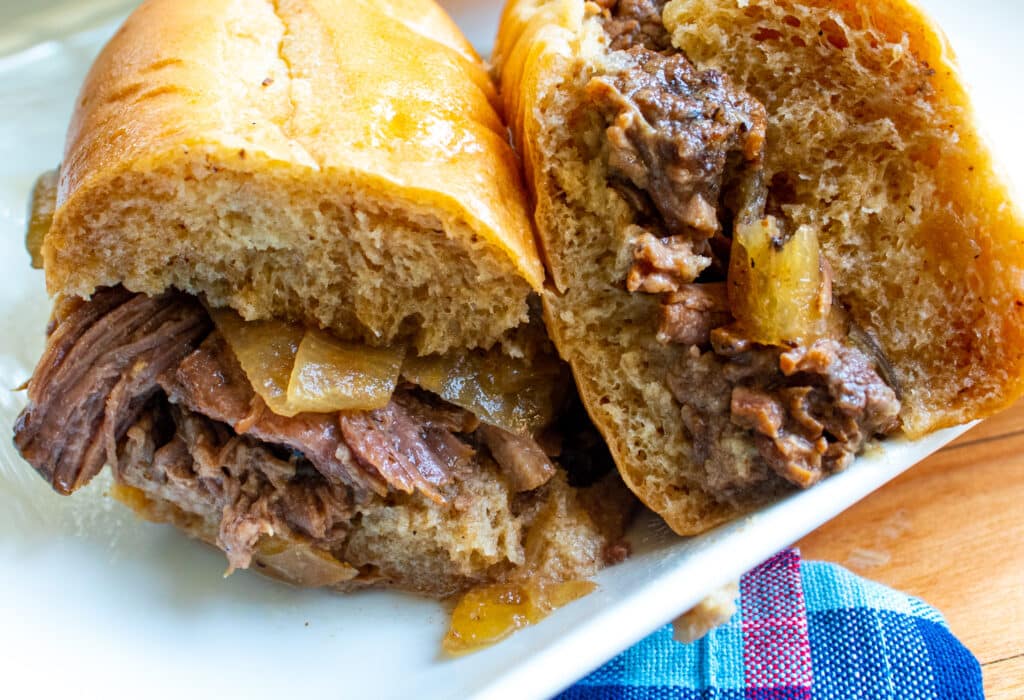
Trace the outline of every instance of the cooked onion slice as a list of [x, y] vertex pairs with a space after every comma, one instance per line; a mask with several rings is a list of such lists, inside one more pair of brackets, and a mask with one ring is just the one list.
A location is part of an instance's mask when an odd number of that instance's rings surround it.
[[31, 196], [29, 218], [25, 244], [32, 261], [32, 267], [36, 269], [43, 269], [42, 248], [45, 236], [51, 227], [56, 207], [58, 184], [58, 170], [52, 170], [42, 174], [36, 181]]
[[299, 345], [287, 391], [288, 408], [301, 412], [331, 412], [341, 410], [370, 410], [387, 406], [395, 389], [405, 353], [403, 348], [373, 348], [360, 344], [341, 341], [319, 330], [307, 330]]
[[303, 413], [330, 413], [342, 410], [370, 410], [386, 406], [395, 388], [404, 356], [404, 349], [378, 349], [338, 340], [323, 331], [277, 321], [245, 321], [232, 310], [214, 309], [211, 314], [218, 328], [233, 351], [255, 391], [275, 414], [290, 417]]
[[474, 351], [440, 356], [407, 357], [401, 371], [404, 378], [438, 395], [445, 400], [471, 412], [482, 421], [518, 435], [531, 434], [550, 424], [561, 401], [566, 382], [562, 368], [553, 360], [543, 359], [530, 364], [523, 360], [510, 358], [495, 351], [486, 353]]
[[260, 565], [262, 573], [299, 586], [316, 588], [315, 587], [333, 586], [352, 579], [358, 575], [358, 570], [348, 564], [337, 559], [329, 553], [308, 543], [299, 541], [287, 541], [274, 537], [261, 540], [255, 557]]
[[231, 310], [214, 309], [211, 314], [255, 390], [273, 412], [289, 418], [303, 412], [328, 413], [343, 410], [373, 410], [388, 405], [400, 376], [473, 413], [482, 421], [518, 435], [530, 435], [549, 425], [562, 399], [568, 378], [555, 360], [546, 358], [531, 363], [494, 352], [475, 351], [423, 357], [406, 357], [404, 348], [380, 349], [342, 341], [322, 331], [276, 321], [246, 321]]
[[597, 585], [589, 581], [570, 581], [559, 583], [544, 581], [526, 581], [494, 584], [470, 590], [458, 602], [452, 614], [451, 625], [442, 643], [444, 650], [450, 654], [460, 654], [475, 651], [499, 641], [518, 629], [541, 621], [553, 611], [593, 592]]
[[245, 321], [232, 310], [214, 309], [210, 312], [217, 327], [233, 351], [254, 390], [274, 413], [289, 417], [300, 413], [288, 402], [288, 388], [299, 347], [305, 332], [302, 326], [275, 321]]
[[821, 333], [830, 302], [823, 277], [817, 234], [810, 226], [801, 226], [788, 240], [784, 239], [775, 218], [770, 216], [753, 223], [737, 225], [734, 232], [728, 287], [729, 301], [739, 329], [748, 339], [761, 344], [782, 346], [811, 340]]

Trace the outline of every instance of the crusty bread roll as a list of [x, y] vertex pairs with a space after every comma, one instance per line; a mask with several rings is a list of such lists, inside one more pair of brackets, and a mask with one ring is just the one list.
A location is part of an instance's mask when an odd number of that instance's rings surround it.
[[28, 402], [13, 431], [18, 450], [58, 493], [71, 494], [108, 466], [115, 477], [111, 495], [152, 521], [167, 522], [225, 551], [230, 570], [251, 568], [297, 585], [334, 588], [395, 587], [441, 598], [487, 584], [553, 583], [588, 577], [627, 552], [620, 540], [634, 504], [580, 406], [545, 334], [533, 292], [542, 279], [517, 163], [496, 108], [496, 92], [484, 66], [443, 11], [430, 0], [281, 0], [148, 0], [131, 16], [95, 62], [76, 106], [55, 195], [52, 173], [40, 179], [27, 245], [40, 244], [48, 289], [57, 298], [45, 351], [27, 387]]
[[[720, 200], [713, 203], [726, 239], [740, 216], [729, 208], [729, 168], [759, 169], [767, 188], [767, 208], [791, 231], [812, 231], [820, 242], [823, 275], [830, 276], [834, 311], [871, 346], [865, 353], [900, 399], [899, 425], [910, 438], [991, 414], [1013, 402], [1024, 390], [1024, 227], [1020, 213], [979, 134], [951, 50], [939, 29], [914, 4], [904, 1], [740, 0], [512, 0], [504, 11], [495, 59], [506, 110], [536, 200], [535, 219], [552, 286], [544, 296], [548, 327], [561, 353], [572, 365], [580, 391], [630, 487], [680, 534], [698, 533], [749, 510], [777, 490], [768, 485], [733, 494], [716, 491], [701, 460], [709, 439], [684, 415], [689, 397], [716, 391], [733, 418], [723, 431], [735, 439], [737, 384], [721, 387], [713, 374], [700, 375], [711, 355], [703, 344], [659, 342], [660, 299], [655, 295], [627, 291], [639, 254], [627, 245], [632, 227], [651, 219], [649, 194], [624, 175], [629, 165], [608, 143], [644, 124], [637, 111], [610, 116], [594, 103], [635, 59], [625, 57], [637, 45], [672, 60], [678, 56], [692, 63], [694, 84], [754, 100], [764, 109], [750, 108], [736, 138], [762, 131], [763, 154], [730, 155]], [[707, 294], [682, 310], [699, 312], [717, 303]], [[665, 377], [672, 370], [690, 384], [670, 392]], [[738, 312], [731, 288], [722, 322]], [[746, 449], [711, 438], [712, 449]], [[711, 125], [724, 123], [721, 113], [705, 115]], [[714, 267], [689, 282], [702, 283]], [[746, 105], [736, 96], [730, 109]]]
[[374, 345], [412, 339], [422, 353], [489, 345], [527, 318], [527, 296], [543, 279], [522, 199], [518, 168], [496, 109], [498, 97], [481, 61], [444, 12], [432, 2], [210, 0], [204, 3], [150, 0], [131, 16], [98, 58], [84, 84], [68, 135], [56, 218], [43, 250], [50, 293], [88, 294], [100, 286], [121, 283], [134, 291], [155, 293], [172, 286], [236, 308], [249, 320], [289, 316]]

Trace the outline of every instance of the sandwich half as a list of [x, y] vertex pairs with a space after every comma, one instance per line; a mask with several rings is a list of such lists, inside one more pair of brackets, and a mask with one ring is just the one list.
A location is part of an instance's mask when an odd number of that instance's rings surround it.
[[792, 488], [804, 488], [847, 466], [870, 442], [900, 433], [911, 438], [997, 412], [1019, 397], [1024, 386], [1024, 232], [1021, 215], [979, 134], [950, 49], [939, 31], [913, 3], [806, 0], [512, 0], [504, 11], [495, 58], [507, 114], [533, 195], [540, 246], [551, 284], [544, 296], [547, 325], [561, 354], [571, 364], [584, 402], [605, 437], [626, 483], [680, 535], [702, 532]]
[[544, 274], [535, 249], [519, 175], [485, 67], [443, 11], [429, 0], [364, 1], [149, 0], [132, 15], [95, 61], [76, 104], [60, 171], [39, 179], [29, 240], [55, 302], [46, 349], [28, 385], [28, 402], [15, 427], [15, 445], [59, 493], [71, 494], [109, 465], [115, 478], [112, 494], [146, 518], [174, 525], [226, 552], [230, 570], [250, 567], [297, 585], [348, 588], [390, 586], [440, 597], [491, 583], [518, 580], [565, 581], [584, 578], [624, 553], [620, 538], [632, 503], [573, 396], [570, 376], [554, 355], [530, 298]]

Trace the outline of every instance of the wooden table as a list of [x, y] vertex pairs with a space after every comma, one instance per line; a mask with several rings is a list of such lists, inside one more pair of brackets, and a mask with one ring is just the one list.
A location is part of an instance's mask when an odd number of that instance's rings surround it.
[[919, 597], [942, 610], [954, 632], [981, 661], [988, 700], [1019, 700], [1024, 697], [1024, 403], [987, 421], [798, 543], [805, 558], [838, 562], [857, 573]]

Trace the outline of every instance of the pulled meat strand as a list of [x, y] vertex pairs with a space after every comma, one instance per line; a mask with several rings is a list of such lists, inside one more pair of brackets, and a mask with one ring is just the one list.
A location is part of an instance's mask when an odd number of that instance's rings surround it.
[[385, 475], [390, 485], [396, 490], [411, 493], [417, 488], [434, 501], [439, 503], [445, 501], [440, 489], [449, 479], [448, 466], [456, 464], [463, 457], [456, 452], [440, 454], [434, 448], [446, 449], [445, 443], [430, 443], [425, 438], [422, 424], [416, 422], [402, 406], [394, 401], [384, 408], [368, 412], [342, 412], [339, 418], [341, 430], [346, 444], [358, 462]]
[[191, 410], [232, 426], [237, 433], [294, 449], [306, 456], [327, 479], [348, 485], [361, 494], [369, 491], [385, 496], [389, 480], [387, 474], [363, 467], [353, 459], [345, 444], [337, 414], [302, 414], [289, 418], [272, 413], [255, 393], [236, 358], [219, 332], [213, 331], [197, 350], [183, 360], [178, 367], [160, 376], [160, 384], [172, 402], [186, 406]]
[[53, 330], [37, 370], [28, 386], [29, 403], [15, 424], [15, 444], [22, 454], [59, 493], [69, 494], [92, 479], [115, 454], [115, 446], [158, 388], [155, 378], [185, 357], [211, 328], [210, 319], [199, 304], [170, 293], [156, 297], [133, 295], [118, 288], [98, 291], [91, 302], [72, 308]]
[[548, 482], [555, 473], [555, 468], [545, 452], [532, 437], [516, 435], [492, 426], [482, 426], [479, 433], [495, 460], [510, 478], [516, 492], [532, 491]]

